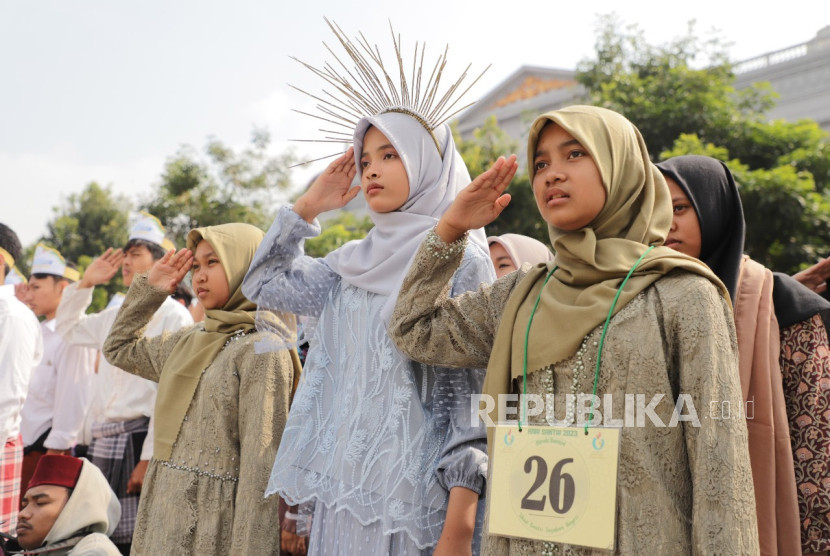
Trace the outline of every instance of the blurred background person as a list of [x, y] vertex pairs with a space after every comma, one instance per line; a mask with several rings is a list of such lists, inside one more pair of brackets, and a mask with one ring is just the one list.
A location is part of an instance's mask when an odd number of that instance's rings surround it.
[[516, 270], [524, 263], [536, 264], [549, 262], [553, 260], [553, 252], [543, 243], [530, 237], [518, 234], [507, 233], [500, 236], [491, 236], [487, 238], [491, 259], [495, 268], [497, 279]]
[[69, 454], [81, 432], [89, 404], [90, 384], [94, 370], [96, 350], [80, 346], [67, 345], [55, 330], [55, 315], [65, 287], [79, 279], [79, 272], [56, 250], [39, 244], [35, 250], [29, 282], [24, 289], [26, 302], [37, 317], [44, 318], [40, 324], [44, 347], [44, 356], [32, 372], [27, 397], [22, 410], [21, 431], [24, 448], [21, 486], [25, 489], [41, 456], [48, 454]]

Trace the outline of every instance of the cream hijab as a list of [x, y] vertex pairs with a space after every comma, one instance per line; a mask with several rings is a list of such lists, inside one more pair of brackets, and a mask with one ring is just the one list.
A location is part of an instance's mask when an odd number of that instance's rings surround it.
[[499, 236], [489, 236], [487, 239], [488, 245], [499, 244], [504, 248], [516, 268], [520, 268], [525, 263], [536, 264], [542, 262], [548, 262], [553, 260], [553, 255], [548, 247], [543, 243], [533, 238], [518, 234], [509, 233]]
[[155, 412], [154, 457], [159, 460], [168, 460], [186, 413], [194, 396], [203, 370], [210, 365], [224, 346], [230, 334], [255, 329], [256, 305], [243, 296], [241, 284], [264, 234], [260, 229], [248, 224], [234, 223], [194, 229], [187, 236], [187, 248], [194, 251], [200, 241], [205, 240], [212, 246], [222, 264], [229, 285], [230, 297], [224, 307], [206, 311], [204, 330], [194, 327], [180, 339], [167, 359], [161, 373]]
[[[659, 170], [650, 162], [644, 141], [636, 127], [620, 114], [606, 109], [588, 106], [574, 106], [540, 115], [530, 129], [527, 150], [532, 183], [534, 153], [542, 129], [549, 121], [559, 125], [576, 139], [588, 150], [599, 170], [607, 195], [604, 207], [590, 225], [577, 231], [569, 232], [548, 226], [555, 257], [553, 262], [536, 266], [516, 287], [505, 308], [496, 336], [484, 388], [485, 393], [495, 395], [509, 391], [511, 379], [522, 376], [524, 337], [534, 304], [541, 291], [541, 299], [530, 330], [527, 371], [532, 372], [564, 360], [577, 350], [584, 336], [605, 320], [617, 290], [630, 269], [651, 245], [657, 245], [643, 259], [621, 293], [614, 312], [618, 312], [640, 292], [677, 267], [702, 276], [715, 284], [728, 301], [729, 295], [722, 283], [709, 268], [698, 260], [662, 246], [672, 222], [672, 205], [668, 188]], [[543, 283], [548, 271], [555, 266], [559, 267], [543, 290]]]

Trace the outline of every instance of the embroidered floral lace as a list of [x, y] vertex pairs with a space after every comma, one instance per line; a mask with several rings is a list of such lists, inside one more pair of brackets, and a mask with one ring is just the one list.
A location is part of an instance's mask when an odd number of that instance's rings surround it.
[[[380, 521], [383, 535], [404, 531], [420, 549], [434, 545], [441, 534], [450, 487], [461, 486], [482, 493], [486, 475], [486, 430], [482, 427], [470, 428], [470, 395], [481, 391], [484, 369], [448, 368], [417, 364], [402, 355], [391, 341], [379, 314], [387, 298], [345, 283], [321, 260], [303, 256], [302, 242], [320, 231], [302, 220], [288, 207], [283, 208], [266, 236], [242, 288], [248, 297], [267, 309], [292, 312], [318, 318], [300, 384], [297, 391], [269, 483], [268, 494], [279, 492], [291, 505], [313, 499], [337, 510], [346, 509], [363, 525]], [[491, 261], [471, 248], [453, 281], [453, 296], [493, 280]]]

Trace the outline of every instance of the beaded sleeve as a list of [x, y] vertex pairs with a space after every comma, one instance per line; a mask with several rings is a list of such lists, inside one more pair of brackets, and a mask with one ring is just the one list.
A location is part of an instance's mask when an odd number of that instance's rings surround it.
[[105, 342], [103, 346], [102, 353], [111, 364], [127, 372], [158, 383], [164, 364], [178, 341], [192, 327], [185, 327], [175, 332], [166, 332], [151, 338], [143, 337], [143, 333], [154, 314], [168, 296], [166, 292], [155, 288], [148, 283], [146, 275], [137, 275], [134, 280]]
[[[307, 223], [289, 206], [283, 206], [257, 251], [242, 285], [243, 292], [247, 298], [266, 309], [317, 317], [322, 310], [332, 286], [341, 278], [323, 260], [307, 256], [303, 253], [305, 239], [320, 235], [320, 225]], [[258, 327], [263, 324], [258, 316]]]
[[512, 290], [528, 271], [528, 265], [489, 284], [481, 284], [477, 289], [451, 298], [449, 289], [452, 277], [462, 260], [464, 251], [442, 241], [433, 230], [423, 242], [403, 282], [390, 324], [389, 334], [399, 349], [412, 359], [430, 364], [455, 367], [486, 367], [502, 311]]

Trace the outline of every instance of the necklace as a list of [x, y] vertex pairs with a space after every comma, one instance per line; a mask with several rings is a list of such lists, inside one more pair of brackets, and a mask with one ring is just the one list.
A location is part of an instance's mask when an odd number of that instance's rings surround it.
[[[609, 325], [615, 307], [622, 291], [631, 276], [644, 258], [655, 246], [653, 245], [648, 247], [631, 268], [619, 287], [606, 317], [601, 337], [598, 343], [598, 349], [592, 396], [596, 396], [601, 363], [602, 350]], [[532, 310], [528, 322], [524, 340], [523, 375], [523, 391], [525, 399], [520, 410], [518, 426], [518, 431], [522, 432], [522, 423], [526, 422], [527, 366], [528, 344], [532, 322], [546, 285], [559, 266], [554, 266], [547, 274]], [[575, 368], [572, 392], [575, 392], [578, 381], [577, 372]], [[583, 355], [586, 343], [584, 339], [580, 350]], [[589, 421], [593, 421], [593, 405], [592, 407]], [[588, 425], [585, 424], [585, 435], [588, 435]]]
[[[572, 373], [571, 395], [573, 396], [572, 403], [566, 403], [566, 422], [570, 423], [574, 423], [575, 415], [575, 408], [578, 391], [578, 387], [581, 376], [585, 368], [585, 359], [590, 334], [585, 336], [579, 348], [576, 353], [576, 361]], [[554, 367], [551, 365], [551, 382], [553, 382]]]
[[[223, 345], [220, 351], [222, 351], [229, 345], [233, 342], [240, 340], [243, 336], [257, 332], [257, 328], [252, 328], [247, 330], [241, 329], [235, 331], [230, 334], [228, 338]], [[204, 375], [209, 367], [214, 362], [211, 362], [206, 368], [202, 370], [201, 374]], [[235, 370], [233, 374], [237, 374]], [[187, 417], [184, 419], [187, 420]]]

